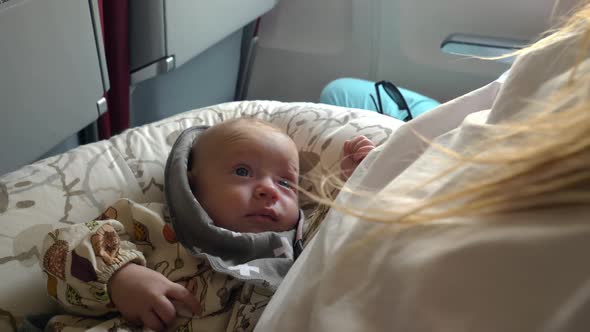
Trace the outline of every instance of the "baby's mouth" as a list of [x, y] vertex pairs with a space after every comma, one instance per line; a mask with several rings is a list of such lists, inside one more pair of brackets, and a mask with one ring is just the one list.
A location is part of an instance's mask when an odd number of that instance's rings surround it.
[[257, 212], [248, 214], [245, 216], [262, 222], [266, 221], [267, 222], [269, 221], [274, 222], [278, 221], [278, 217], [274, 211], [259, 211]]

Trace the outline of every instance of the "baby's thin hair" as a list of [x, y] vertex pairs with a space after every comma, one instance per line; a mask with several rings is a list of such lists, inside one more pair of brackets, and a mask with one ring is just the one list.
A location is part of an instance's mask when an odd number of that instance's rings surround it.
[[[254, 117], [239, 117], [226, 120], [220, 123], [216, 124], [212, 126], [203, 133], [201, 137], [206, 138], [210, 134], [212, 129], [214, 130], [220, 130], [238, 127], [241, 124], [258, 126], [258, 127], [275, 131], [285, 135], [289, 137], [284, 130], [273, 124], [267, 121]], [[187, 169], [190, 171], [194, 165], [195, 155], [194, 157], [193, 149], [197, 141], [195, 140], [191, 146], [191, 152], [188, 159]]]
[[255, 117], [239, 117], [224, 121], [216, 125], [212, 126], [213, 127], [219, 128], [235, 126], [239, 125], [241, 123], [254, 125], [274, 130], [281, 133], [286, 134], [285, 131], [280, 128], [274, 124], [265, 120], [260, 119]]
[[258, 118], [252, 117], [239, 117], [241, 118], [236, 118], [225, 121], [215, 126], [215, 128], [219, 129], [228, 128], [235, 128], [240, 126], [240, 124], [247, 125], [251, 125], [263, 129], [271, 130], [282, 134], [288, 137], [284, 130], [269, 122]]

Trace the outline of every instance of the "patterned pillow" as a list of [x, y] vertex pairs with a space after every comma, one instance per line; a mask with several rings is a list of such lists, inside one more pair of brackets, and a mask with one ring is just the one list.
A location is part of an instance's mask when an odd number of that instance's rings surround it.
[[[182, 130], [194, 125], [203, 124], [211, 125], [231, 118], [243, 116], [256, 117], [269, 121], [282, 128], [294, 139], [300, 151], [302, 177], [324, 169], [333, 169], [339, 162], [342, 145], [345, 140], [360, 134], [370, 137], [377, 145], [382, 144], [402, 123], [397, 120], [371, 112], [310, 103], [285, 103], [265, 101], [246, 101], [222, 104], [182, 113], [151, 124], [131, 129], [109, 140], [87, 145], [24, 167], [14, 172], [0, 176], [0, 273], [3, 281], [0, 285], [0, 330], [4, 331], [27, 314], [54, 312], [57, 308], [46, 295], [44, 280], [39, 265], [39, 248], [45, 235], [52, 229], [90, 220], [101, 214], [105, 208], [119, 198], [126, 197], [139, 202], [163, 201], [164, 166], [170, 148]], [[302, 182], [303, 186], [313, 190], [311, 182]], [[309, 202], [303, 201], [304, 206], [311, 207]]]

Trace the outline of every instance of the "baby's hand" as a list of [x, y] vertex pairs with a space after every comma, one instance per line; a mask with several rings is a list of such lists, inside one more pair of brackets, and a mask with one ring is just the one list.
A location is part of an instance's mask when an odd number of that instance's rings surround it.
[[341, 172], [340, 178], [345, 182], [352, 174], [356, 168], [368, 154], [371, 151], [375, 148], [375, 144], [371, 140], [364, 136], [360, 135], [350, 140], [345, 141], [343, 148], [343, 158], [340, 164]]
[[123, 317], [128, 321], [156, 331], [162, 331], [177, 315], [176, 308], [179, 302], [188, 307], [196, 314], [200, 312], [200, 305], [191, 292], [182, 286], [169, 280], [161, 274], [143, 266], [130, 263], [119, 269], [111, 278], [108, 285], [112, 301]]

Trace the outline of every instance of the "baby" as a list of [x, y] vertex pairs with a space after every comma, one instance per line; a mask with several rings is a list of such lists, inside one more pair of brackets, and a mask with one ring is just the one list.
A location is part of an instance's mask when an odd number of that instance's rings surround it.
[[[124, 198], [117, 202], [98, 220], [53, 231], [46, 239], [43, 250], [43, 268], [48, 277], [48, 293], [71, 312], [96, 316], [118, 311], [120, 315], [108, 320], [82, 320], [73, 316], [55, 316], [50, 323], [54, 327], [69, 327], [102, 329], [127, 328], [132, 324], [155, 330], [170, 330], [249, 331], [253, 329], [262, 311], [296, 257], [297, 251], [294, 244], [301, 240], [303, 216], [298, 207], [299, 160], [297, 147], [291, 138], [269, 123], [253, 119], [237, 119], [227, 121], [209, 128], [197, 127], [186, 130], [175, 143], [167, 164], [165, 184], [169, 212], [159, 203], [139, 204]], [[367, 138], [360, 136], [344, 144], [341, 178], [346, 179], [374, 146]], [[170, 219], [175, 231], [164, 221]]]
[[191, 160], [188, 173], [189, 182], [195, 196], [217, 226], [237, 232], [263, 232], [267, 231], [280, 232], [294, 229], [299, 219], [299, 213], [297, 188], [299, 175], [299, 164], [298, 149], [291, 138], [275, 127], [258, 120], [248, 119], [239, 119], [226, 122], [208, 129], [192, 147]]

